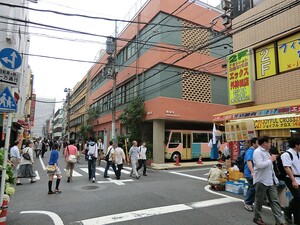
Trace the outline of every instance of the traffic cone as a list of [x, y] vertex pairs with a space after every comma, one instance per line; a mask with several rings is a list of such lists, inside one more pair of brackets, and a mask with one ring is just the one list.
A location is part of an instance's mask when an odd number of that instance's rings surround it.
[[200, 154], [199, 159], [197, 163], [198, 164], [203, 164], [202, 159]]
[[176, 163], [173, 165], [177, 166], [181, 166], [181, 164], [179, 162], [179, 156], [176, 156]]
[[7, 199], [3, 199], [3, 203], [1, 209], [2, 210], [0, 216], [0, 225], [6, 225], [6, 221], [7, 211], [9, 200]]

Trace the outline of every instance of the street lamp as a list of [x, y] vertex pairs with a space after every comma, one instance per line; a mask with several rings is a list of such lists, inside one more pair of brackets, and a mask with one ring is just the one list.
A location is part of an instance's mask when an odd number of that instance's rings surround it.
[[66, 105], [67, 109], [67, 137], [69, 138], [67, 138], [69, 142], [70, 136], [70, 99], [71, 101], [70, 97], [71, 89], [69, 88], [65, 88], [64, 91], [65, 92], [67, 93], [66, 99], [67, 107]]

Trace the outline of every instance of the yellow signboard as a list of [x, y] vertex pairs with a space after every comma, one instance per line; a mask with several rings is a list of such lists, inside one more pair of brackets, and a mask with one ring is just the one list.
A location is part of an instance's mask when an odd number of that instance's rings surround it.
[[252, 98], [251, 76], [250, 69], [250, 62], [249, 51], [250, 50], [246, 49], [238, 52], [229, 56], [227, 59], [228, 60], [227, 64], [228, 72], [228, 80], [229, 100], [229, 104], [232, 105], [240, 104], [249, 102], [253, 101]]
[[289, 117], [287, 118], [281, 118], [262, 120], [256, 120], [255, 123], [255, 130], [262, 130], [279, 129], [296, 128], [300, 128], [300, 117]]
[[300, 33], [298, 33], [283, 39], [277, 42], [278, 46], [278, 54], [279, 68], [279, 72], [283, 72], [298, 68], [300, 68]]
[[271, 44], [264, 46], [260, 48], [255, 51], [256, 65], [256, 69], [257, 79], [260, 79], [276, 75], [276, 68], [275, 51], [275, 47], [274, 43], [271, 43]]

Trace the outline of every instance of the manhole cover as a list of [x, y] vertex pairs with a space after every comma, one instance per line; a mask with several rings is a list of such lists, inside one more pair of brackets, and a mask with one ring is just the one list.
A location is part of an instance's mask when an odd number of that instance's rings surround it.
[[100, 188], [97, 186], [83, 186], [82, 189], [85, 190], [94, 190]]

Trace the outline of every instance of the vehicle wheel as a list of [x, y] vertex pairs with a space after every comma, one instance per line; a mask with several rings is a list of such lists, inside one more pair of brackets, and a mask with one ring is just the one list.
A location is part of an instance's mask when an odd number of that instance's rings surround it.
[[172, 154], [171, 159], [173, 162], [176, 162], [176, 158], [179, 157], [180, 159], [180, 153], [176, 152]]

